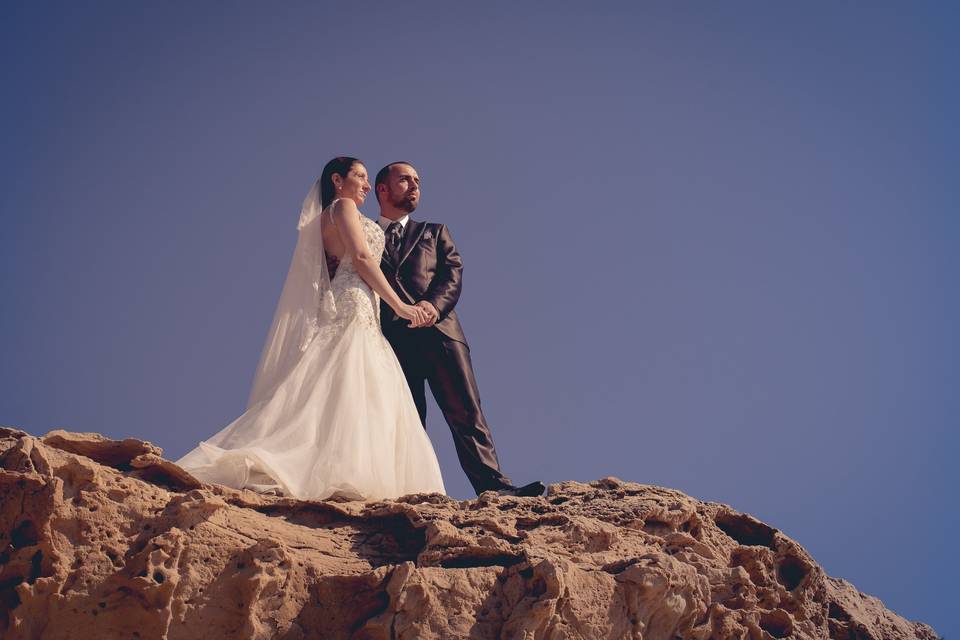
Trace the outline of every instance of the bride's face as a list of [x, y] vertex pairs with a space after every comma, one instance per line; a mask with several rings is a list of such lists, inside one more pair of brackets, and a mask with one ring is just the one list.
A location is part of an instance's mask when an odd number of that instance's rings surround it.
[[350, 169], [345, 177], [334, 174], [332, 179], [337, 190], [338, 197], [352, 198], [358, 206], [363, 204], [367, 195], [371, 189], [366, 168], [360, 162], [355, 162]]

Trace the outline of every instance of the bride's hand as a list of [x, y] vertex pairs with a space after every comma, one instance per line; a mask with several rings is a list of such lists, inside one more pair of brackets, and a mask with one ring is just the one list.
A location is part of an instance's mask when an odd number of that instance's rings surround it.
[[429, 313], [421, 307], [407, 304], [401, 304], [399, 308], [395, 309], [398, 316], [410, 321], [409, 328], [415, 328], [421, 326], [429, 321], [430, 317]]

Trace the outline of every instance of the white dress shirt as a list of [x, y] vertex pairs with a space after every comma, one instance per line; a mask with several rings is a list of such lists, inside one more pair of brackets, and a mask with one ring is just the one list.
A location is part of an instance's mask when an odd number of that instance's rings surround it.
[[[388, 227], [394, 220], [382, 216], [378, 219], [378, 223], [385, 232]], [[410, 215], [406, 214], [396, 221], [401, 224], [401, 237], [405, 229], [406, 226], [409, 221], [409, 216]]]

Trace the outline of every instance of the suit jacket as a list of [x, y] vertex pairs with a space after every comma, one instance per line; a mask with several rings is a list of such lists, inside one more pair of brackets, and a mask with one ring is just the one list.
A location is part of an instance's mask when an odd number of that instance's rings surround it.
[[[385, 250], [380, 266], [389, 283], [405, 302], [412, 304], [426, 299], [438, 309], [440, 318], [434, 326], [438, 331], [449, 338], [465, 344], [466, 340], [454, 308], [459, 298], [461, 290], [462, 260], [445, 225], [437, 223], [422, 222], [410, 219], [405, 230], [399, 254], [399, 263], [395, 264]], [[381, 317], [382, 327], [385, 333], [393, 333], [406, 327], [409, 321], [399, 318], [388, 305], [382, 302]], [[425, 329], [413, 329], [409, 331], [425, 331]]]

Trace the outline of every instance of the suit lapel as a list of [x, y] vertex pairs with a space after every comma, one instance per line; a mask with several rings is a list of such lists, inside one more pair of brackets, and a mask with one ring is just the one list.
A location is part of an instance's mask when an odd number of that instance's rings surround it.
[[385, 249], [382, 253], [381, 257], [381, 261], [390, 267], [395, 269], [397, 265], [394, 264], [393, 260], [390, 255], [388, 250]]
[[427, 225], [423, 222], [418, 222], [411, 219], [408, 223], [409, 228], [404, 235], [399, 254], [400, 258], [396, 266], [398, 268], [407, 258], [416, 244], [421, 239]]

